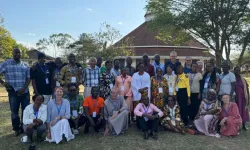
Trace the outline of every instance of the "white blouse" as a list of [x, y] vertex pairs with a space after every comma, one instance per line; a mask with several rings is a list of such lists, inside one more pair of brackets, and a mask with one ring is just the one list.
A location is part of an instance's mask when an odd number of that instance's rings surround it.
[[138, 90], [143, 88], [148, 87], [148, 96], [150, 100], [151, 95], [150, 97], [151, 93], [150, 85], [151, 87], [150, 77], [148, 73], [144, 72], [144, 74], [143, 75], [139, 75], [139, 73], [138, 72], [134, 73], [134, 74], [132, 78], [132, 85], [133, 99], [134, 101], [138, 101], [141, 100], [141, 93], [138, 92]]
[[39, 107], [37, 118], [36, 117], [34, 110], [34, 104], [29, 104], [31, 105], [28, 105], [25, 109], [23, 113], [23, 123], [24, 125], [28, 125], [34, 122], [32, 121], [35, 119], [39, 119], [43, 121], [43, 123], [45, 123], [47, 119], [47, 106], [43, 104], [41, 104], [40, 109]]

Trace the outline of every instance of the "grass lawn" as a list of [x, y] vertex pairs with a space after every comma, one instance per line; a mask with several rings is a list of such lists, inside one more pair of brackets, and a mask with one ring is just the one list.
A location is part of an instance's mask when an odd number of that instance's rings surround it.
[[[76, 150], [97, 150], [101, 149], [108, 150], [114, 150], [118, 149], [123, 150], [140, 150], [144, 149], [149, 150], [171, 149], [194, 150], [228, 150], [250, 150], [250, 132], [240, 131], [240, 135], [237, 137], [223, 137], [219, 139], [200, 135], [181, 135], [164, 131], [159, 131], [159, 139], [157, 140], [150, 139], [146, 141], [142, 139], [142, 133], [137, 130], [134, 123], [124, 135], [113, 137], [105, 137], [101, 134], [91, 133], [86, 135], [82, 133], [76, 137], [76, 139], [71, 141], [67, 143], [61, 143], [57, 145], [53, 143], [43, 142], [37, 144], [37, 148], [40, 150], [54, 149], [55, 150], [69, 150], [67, 149]], [[9, 149], [10, 150], [23, 150], [27, 149], [27, 145], [21, 143], [20, 140], [22, 135], [18, 137], [14, 137], [11, 127], [10, 112], [9, 105], [7, 97], [0, 97], [0, 149], [3, 150]], [[3, 88], [0, 88], [0, 92], [4, 91]], [[249, 129], [250, 127], [249, 123], [248, 125]]]

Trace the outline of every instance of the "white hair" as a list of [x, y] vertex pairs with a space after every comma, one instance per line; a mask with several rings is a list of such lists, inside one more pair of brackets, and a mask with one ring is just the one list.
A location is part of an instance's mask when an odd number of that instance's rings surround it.
[[95, 57], [91, 57], [89, 60], [89, 62], [95, 62], [96, 64], [97, 60]]
[[177, 55], [177, 52], [175, 51], [173, 51], [169, 54], [172, 55]]

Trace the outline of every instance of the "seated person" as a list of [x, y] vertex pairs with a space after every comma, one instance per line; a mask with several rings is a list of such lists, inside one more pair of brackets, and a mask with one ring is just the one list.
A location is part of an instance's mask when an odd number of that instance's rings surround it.
[[154, 105], [150, 103], [149, 104], [149, 100], [148, 96], [142, 96], [141, 101], [136, 107], [134, 111], [134, 113], [137, 117], [138, 124], [140, 129], [144, 132], [144, 139], [148, 139], [149, 137], [148, 130], [151, 130], [150, 135], [153, 137], [151, 138], [157, 139], [158, 137], [157, 135], [159, 118], [163, 116], [163, 112], [158, 108]]
[[119, 90], [117, 87], [113, 87], [111, 91], [111, 96], [108, 97], [105, 101], [105, 105], [104, 114], [106, 122], [105, 136], [110, 135], [118, 135], [125, 132], [128, 128], [128, 123], [129, 115], [128, 117], [129, 111], [128, 111], [129, 109], [125, 101], [123, 96], [121, 95], [118, 96], [119, 92]]
[[70, 104], [68, 100], [64, 99], [63, 98], [63, 88], [61, 87], [56, 87], [55, 90], [55, 99], [50, 100], [47, 106], [48, 108], [47, 124], [48, 134], [46, 140], [47, 141], [52, 142], [56, 142], [57, 145], [61, 140], [62, 142], [63, 136], [66, 138], [67, 142], [68, 141], [75, 138], [76, 137], [72, 134], [68, 120], [69, 118], [70, 120]]
[[180, 112], [180, 108], [176, 102], [176, 99], [172, 96], [168, 96], [167, 100], [167, 104], [163, 109], [164, 114], [163, 118], [161, 122], [161, 125], [166, 129], [175, 132], [183, 134], [185, 134], [185, 131], [184, 124], [181, 119]]
[[34, 103], [27, 106], [24, 111], [23, 120], [23, 128], [25, 132], [28, 137], [28, 139], [30, 142], [29, 150], [35, 150], [35, 144], [32, 137], [35, 130], [37, 131], [37, 138], [42, 140], [42, 135], [45, 133], [46, 129], [46, 125], [45, 123], [47, 119], [47, 106], [43, 104], [44, 100], [44, 97], [41, 95], [34, 95], [32, 98], [32, 99]]
[[74, 134], [79, 134], [78, 128], [81, 126], [86, 122], [86, 118], [83, 114], [83, 109], [82, 105], [83, 101], [83, 96], [78, 94], [77, 91], [77, 85], [75, 83], [71, 83], [69, 84], [68, 85], [68, 92], [65, 96], [64, 94], [64, 99], [67, 99], [70, 103], [71, 116], [69, 120], [68, 120], [73, 133]]
[[223, 103], [222, 110], [220, 113], [220, 124], [221, 128], [220, 129], [220, 133], [225, 136], [236, 136], [239, 134], [239, 130], [242, 123], [242, 119], [239, 113], [239, 110], [237, 104], [233, 102], [230, 102], [230, 96], [228, 95], [223, 95], [222, 98]]
[[99, 96], [99, 91], [100, 93], [99, 87], [92, 87], [91, 92], [91, 96], [86, 97], [83, 103], [84, 110], [87, 120], [85, 127], [85, 131], [83, 132], [88, 133], [89, 131], [89, 126], [95, 127], [94, 128], [97, 133], [98, 132], [99, 132], [101, 128], [105, 125], [104, 112], [104, 99], [100, 97]]
[[196, 129], [201, 133], [205, 134], [206, 136], [210, 136], [220, 138], [220, 136], [217, 132], [218, 114], [220, 111], [219, 103], [217, 99], [217, 95], [215, 90], [213, 89], [209, 89], [207, 92], [207, 98], [202, 101], [200, 106], [199, 111], [194, 122]]

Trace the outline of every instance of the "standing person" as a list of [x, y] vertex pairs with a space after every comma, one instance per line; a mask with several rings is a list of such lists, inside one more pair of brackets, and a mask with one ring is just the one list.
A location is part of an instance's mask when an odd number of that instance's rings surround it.
[[167, 71], [165, 75], [164, 76], [164, 77], [167, 81], [168, 85], [169, 92], [168, 90], [169, 95], [174, 95], [175, 90], [176, 78], [177, 76], [171, 72], [173, 72], [173, 71], [171, 67], [169, 66], [166, 67]]
[[183, 121], [186, 126], [188, 125], [188, 105], [192, 104], [191, 103], [190, 97], [191, 95], [190, 88], [190, 84], [189, 77], [184, 73], [184, 69], [182, 65], [181, 65], [179, 66], [178, 66], [176, 71], [177, 71], [176, 88], [176, 90], [177, 100], [180, 107], [181, 117]]
[[74, 135], [75, 134], [79, 134], [79, 132], [78, 128], [83, 125], [86, 121], [85, 115], [84, 117], [83, 114], [83, 109], [82, 105], [83, 101], [83, 96], [77, 93], [77, 86], [73, 83], [72, 83], [68, 85], [68, 92], [65, 96], [64, 94], [64, 99], [66, 99], [68, 100], [70, 104], [71, 116], [69, 120], [69, 122], [71, 129]]
[[203, 78], [200, 82], [200, 93], [202, 93], [202, 100], [206, 98], [207, 97], [207, 93], [208, 89], [212, 89], [216, 90], [217, 94], [218, 93], [219, 87], [219, 73], [218, 75], [214, 69], [214, 67], [209, 61], [206, 65], [206, 71], [204, 75], [203, 74]]
[[221, 128], [220, 129], [220, 133], [225, 136], [235, 136], [239, 135], [239, 130], [242, 123], [242, 118], [241, 118], [237, 104], [233, 102], [230, 102], [230, 95], [223, 95], [222, 98], [223, 103], [222, 110], [220, 113], [220, 124]]
[[59, 87], [60, 85], [59, 79], [60, 71], [61, 69], [63, 64], [60, 57], [58, 57], [55, 59], [54, 74], [54, 80], [53, 89], [55, 89], [55, 87]]
[[151, 96], [152, 103], [160, 109], [163, 110], [164, 104], [164, 100], [168, 95], [168, 85], [167, 81], [163, 76], [163, 72], [161, 68], [157, 68], [156, 71], [157, 76], [151, 77], [151, 94], [152, 98]]
[[110, 96], [111, 90], [113, 87], [115, 83], [115, 76], [116, 75], [112, 74], [111, 68], [112, 70], [113, 65], [111, 60], [107, 60], [105, 63], [106, 70], [105, 72], [101, 74], [100, 79], [100, 97], [101, 97], [105, 100]]
[[1, 64], [0, 65], [0, 74], [4, 74], [5, 81], [1, 80], [0, 78], [0, 83], [4, 86], [5, 86], [6, 90], [8, 93], [9, 101], [11, 112], [11, 117], [13, 130], [15, 131], [15, 136], [17, 136], [21, 133], [23, 133], [23, 130], [19, 115], [19, 108], [21, 103], [22, 115], [23, 117], [23, 111], [28, 104], [29, 106], [30, 100], [30, 96], [28, 87], [30, 83], [30, 70], [29, 65], [20, 60], [22, 54], [20, 49], [15, 48], [12, 53], [13, 57], [13, 59], [6, 60], [6, 61]]
[[31, 71], [31, 76], [32, 84], [34, 91], [35, 94], [38, 95], [43, 95], [44, 99], [44, 103], [46, 106], [50, 99], [52, 94], [53, 82], [53, 69], [48, 67], [45, 63], [46, 61], [46, 55], [43, 53], [39, 53], [38, 56], [38, 62], [35, 67], [35, 69], [32, 68]]
[[114, 76], [114, 79], [116, 79], [116, 77], [120, 75], [120, 63], [119, 59], [115, 59], [114, 62], [114, 68], [112, 68], [111, 72]]
[[155, 75], [154, 69], [154, 66], [150, 64], [150, 60], [147, 54], [143, 54], [142, 59], [142, 60], [144, 64], [144, 68], [145, 66], [144, 71], [147, 72], [150, 76], [151, 77]]
[[159, 118], [163, 116], [163, 112], [158, 108], [154, 105], [149, 102], [149, 98], [147, 96], [141, 98], [141, 103], [139, 103], [136, 107], [134, 111], [134, 114], [137, 116], [139, 128], [144, 132], [144, 139], [148, 139], [149, 137], [148, 130], [152, 130], [150, 132], [150, 136], [155, 139], [158, 139], [157, 133], [158, 131]]
[[76, 64], [76, 58], [74, 54], [72, 53], [70, 54], [69, 54], [68, 58], [69, 64], [61, 68], [60, 72], [59, 81], [61, 86], [63, 86], [64, 93], [65, 95], [68, 91], [67, 92], [68, 87], [67, 89], [68, 84], [73, 83], [75, 83], [78, 87], [78, 93], [79, 91], [79, 86], [82, 82], [81, 74], [81, 70]]
[[126, 65], [127, 63], [126, 67], [128, 68], [128, 75], [132, 77], [133, 75], [136, 71], [136, 70], [132, 65], [133, 61], [131, 57], [127, 57], [126, 60]]
[[103, 127], [105, 123], [104, 114], [104, 99], [100, 97], [99, 96], [99, 88], [97, 87], [92, 87], [91, 92], [91, 96], [86, 97], [84, 100], [83, 105], [85, 113], [87, 120], [85, 127], [85, 128], [84, 132], [87, 133], [89, 132], [89, 128], [90, 126], [94, 128], [95, 130], [95, 132], [99, 132], [99, 130]]
[[[150, 81], [150, 77], [148, 73], [144, 71], [144, 64], [142, 62], [138, 64], [137, 69], [140, 71], [135, 73], [134, 74], [132, 78], [132, 85], [133, 101], [133, 105], [134, 109], [135, 107], [139, 102], [141, 98], [141, 97], [146, 96], [151, 97], [150, 94], [151, 94], [150, 89], [150, 85], [151, 85]], [[133, 121], [135, 121], [135, 116], [133, 116]]]
[[198, 61], [196, 62], [198, 66], [197, 71], [198, 72], [202, 74], [203, 76], [204, 72], [203, 69], [204, 63], [202, 61]]
[[104, 73], [102, 72], [106, 71], [106, 67], [101, 65], [103, 64], [102, 63], [103, 61], [101, 56], [97, 56], [96, 59], [97, 61], [96, 66], [100, 69], [100, 73]]
[[184, 124], [181, 119], [180, 110], [180, 108], [175, 99], [174, 96], [168, 96], [166, 105], [165, 105], [163, 110], [164, 114], [162, 121], [161, 119], [161, 124], [164, 128], [173, 132], [182, 133], [180, 134], [185, 134], [185, 129]]
[[160, 55], [156, 54], [154, 57], [154, 62], [152, 64], [154, 67], [155, 77], [157, 75], [156, 70], [156, 68], [161, 68], [163, 73], [163, 76], [165, 71], [164, 64], [161, 64], [160, 61]]
[[228, 71], [230, 70], [230, 67], [229, 62], [225, 61], [222, 64], [222, 68], [223, 72], [220, 76], [220, 85], [218, 96], [219, 94], [219, 100], [221, 100], [221, 96], [224, 94], [227, 94], [231, 96], [232, 97], [233, 97], [235, 90], [236, 77], [235, 76], [232, 72]]
[[187, 74], [191, 72], [192, 58], [189, 56], [187, 56], [185, 62], [184, 69], [184, 73]]
[[172, 51], [170, 54], [170, 61], [167, 61], [165, 64], [165, 72], [167, 72], [167, 66], [170, 66], [172, 68], [173, 72], [171, 73], [176, 74], [176, 71], [177, 67], [181, 65], [181, 63], [180, 62], [176, 60], [177, 56], [177, 52], [176, 51]]
[[194, 62], [191, 66], [191, 73], [189, 75], [190, 82], [191, 94], [191, 103], [189, 113], [189, 117], [190, 121], [192, 121], [193, 122], [198, 112], [201, 101], [200, 86], [200, 80], [202, 80], [202, 78], [203, 78], [201, 73], [197, 72], [198, 68], [198, 65], [195, 63]]
[[47, 120], [47, 125], [48, 133], [46, 139], [46, 141], [51, 142], [56, 142], [57, 145], [63, 139], [63, 135], [65, 137], [67, 141], [74, 139], [75, 137], [72, 133], [70, 127], [70, 123], [69, 125], [68, 119], [70, 119], [70, 105], [69, 101], [63, 98], [63, 88], [61, 87], [56, 87], [55, 92], [55, 99], [53, 99], [48, 103], [47, 108], [48, 113]]
[[82, 78], [84, 87], [84, 98], [85, 98], [91, 95], [91, 88], [97, 86], [99, 86], [100, 82], [100, 69], [96, 66], [96, 62], [97, 62], [96, 58], [92, 57], [89, 60], [89, 67], [88, 67], [83, 70], [83, 74]]
[[244, 130], [247, 130], [246, 126], [246, 122], [249, 121], [249, 113], [248, 109], [249, 103], [249, 87], [246, 81], [240, 74], [240, 67], [238, 66], [234, 68], [234, 72], [236, 77], [236, 85], [235, 89], [236, 97], [235, 101], [238, 106], [240, 114], [241, 118], [242, 116], [243, 125], [244, 126], [242, 126]]
[[33, 137], [35, 135], [33, 134], [36, 129], [37, 133], [37, 138], [41, 140], [43, 140], [42, 137], [46, 130], [46, 123], [45, 125], [47, 118], [47, 106], [43, 104], [44, 100], [43, 96], [41, 95], [34, 95], [32, 98], [32, 99], [34, 103], [27, 106], [24, 111], [23, 120], [23, 128], [25, 132], [28, 137], [30, 143], [29, 150], [33, 150], [35, 149], [35, 145]]
[[128, 106], [129, 110], [130, 113], [129, 114], [129, 124], [130, 122], [130, 114], [132, 114], [133, 112], [133, 106], [132, 99], [133, 101], [132, 94], [132, 85], [131, 87], [132, 77], [126, 74], [128, 74], [128, 69], [125, 67], [124, 66], [121, 70], [121, 75], [116, 78], [115, 87], [119, 89], [120, 93], [124, 98]]
[[120, 90], [116, 87], [113, 87], [112, 90], [111, 95], [105, 102], [104, 116], [106, 121], [106, 127], [104, 135], [106, 136], [111, 135], [118, 135], [124, 133], [128, 128], [128, 119], [129, 109], [124, 99], [124, 97], [120, 95], [118, 97], [119, 91]]
[[216, 73], [221, 74], [221, 69], [217, 67], [216, 66], [216, 60], [213, 56], [212, 58], [210, 58], [209, 62], [213, 65]]
[[198, 114], [194, 122], [196, 129], [207, 136], [211, 136], [213, 137], [220, 138], [220, 136], [217, 132], [217, 125], [219, 117], [219, 113], [221, 110], [219, 103], [217, 99], [217, 95], [215, 90], [213, 89], [209, 89], [207, 92], [207, 98], [202, 101], [200, 106]]

